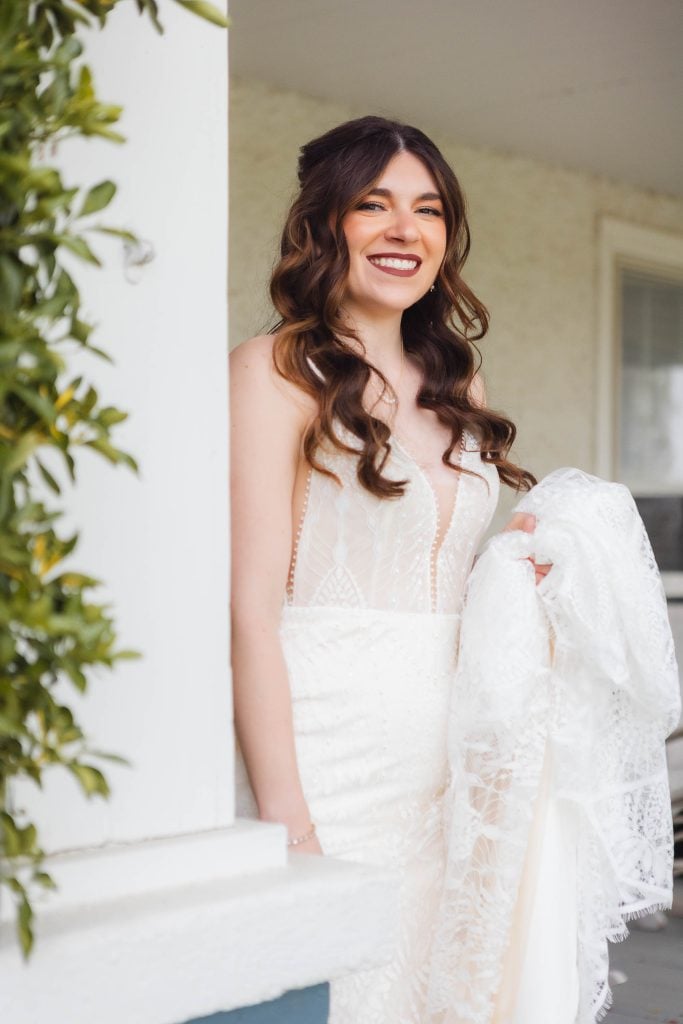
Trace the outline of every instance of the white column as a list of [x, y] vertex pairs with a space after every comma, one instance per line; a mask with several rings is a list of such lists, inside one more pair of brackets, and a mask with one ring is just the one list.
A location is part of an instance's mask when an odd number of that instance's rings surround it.
[[[154, 260], [136, 273], [138, 284], [129, 283], [124, 273], [122, 242], [94, 233], [88, 237], [106, 267], [99, 270], [72, 258], [68, 264], [81, 290], [86, 318], [99, 324], [90, 339], [113, 355], [115, 366], [80, 354], [76, 366], [109, 403], [130, 411], [130, 419], [118, 428], [114, 440], [140, 460], [141, 475], [111, 465], [85, 448], [78, 457], [78, 483], [62, 499], [70, 514], [64, 524], [81, 529], [81, 540], [70, 563], [107, 582], [92, 599], [112, 601], [121, 645], [142, 651], [142, 660], [119, 663], [112, 673], [99, 669], [82, 701], [72, 686], [62, 688], [96, 748], [123, 754], [133, 768], [101, 764], [112, 785], [112, 799], [85, 801], [74, 780], [59, 768], [46, 772], [44, 795], [22, 786], [21, 796], [38, 816], [45, 848], [50, 852], [112, 841], [130, 841], [228, 825], [233, 821], [232, 745], [228, 619], [229, 527], [227, 485], [227, 98], [226, 33], [170, 3], [161, 5], [163, 37], [128, 3], [116, 7], [104, 30], [87, 33], [85, 58], [92, 68], [99, 98], [125, 107], [120, 126], [128, 141], [121, 146], [98, 139], [72, 140], [44, 158], [62, 168], [65, 184], [92, 184], [109, 177], [119, 186], [116, 198], [93, 222], [130, 228], [153, 246]], [[50, 462], [64, 479], [59, 459]]]

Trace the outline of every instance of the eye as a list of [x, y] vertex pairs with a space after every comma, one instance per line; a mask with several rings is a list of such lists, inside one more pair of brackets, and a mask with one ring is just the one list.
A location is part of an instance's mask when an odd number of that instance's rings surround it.
[[356, 208], [360, 210], [371, 209], [376, 209], [383, 210], [384, 208], [380, 202], [374, 201], [367, 201], [359, 204]]
[[421, 213], [426, 213], [438, 217], [442, 217], [443, 215], [439, 209], [431, 207], [422, 207], [417, 211]]

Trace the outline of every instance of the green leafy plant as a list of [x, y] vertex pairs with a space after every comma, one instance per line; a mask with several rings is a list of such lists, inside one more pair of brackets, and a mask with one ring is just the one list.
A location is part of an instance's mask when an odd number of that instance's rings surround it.
[[[119, 648], [109, 606], [92, 599], [99, 580], [64, 565], [77, 546], [78, 534], [61, 536], [56, 525], [62, 513], [54, 504], [66, 481], [76, 481], [76, 453], [81, 446], [91, 449], [110, 462], [136, 470], [135, 458], [115, 445], [112, 433], [128, 414], [104, 402], [89, 381], [69, 371], [69, 354], [85, 351], [110, 361], [109, 355], [90, 341], [93, 327], [81, 314], [81, 297], [75, 281], [61, 262], [64, 252], [100, 267], [89, 237], [98, 232], [136, 243], [136, 235], [99, 222], [99, 216], [115, 196], [116, 185], [107, 179], [89, 187], [64, 182], [58, 169], [45, 164], [64, 137], [85, 136], [124, 142], [115, 127], [122, 107], [99, 101], [77, 32], [97, 22], [102, 27], [119, 0], [16, 0], [0, 5], [0, 897], [4, 886], [16, 902], [18, 938], [25, 958], [33, 946], [33, 892], [55, 886], [45, 867], [37, 829], [26, 813], [12, 806], [11, 780], [26, 778], [40, 786], [46, 769], [59, 765], [71, 772], [87, 797], [109, 795], [106, 777], [93, 761], [123, 759], [89, 749], [85, 735], [64, 700], [65, 682], [84, 693], [95, 670], [137, 654]], [[175, 0], [182, 6], [219, 26], [229, 24], [220, 11], [202, 0]], [[156, 0], [128, 0], [160, 30]]]

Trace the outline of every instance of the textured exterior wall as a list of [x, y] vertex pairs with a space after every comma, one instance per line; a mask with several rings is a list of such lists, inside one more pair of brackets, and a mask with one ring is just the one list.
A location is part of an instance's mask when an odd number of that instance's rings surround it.
[[[491, 312], [491, 329], [481, 345], [490, 404], [511, 416], [520, 430], [513, 456], [539, 477], [557, 467], [571, 464], [595, 472], [597, 218], [604, 213], [654, 228], [683, 232], [683, 200], [638, 190], [613, 181], [532, 160], [463, 145], [435, 134], [434, 138], [455, 169], [468, 200], [473, 243], [466, 278]], [[231, 345], [261, 331], [270, 321], [267, 283], [285, 210], [294, 190], [297, 149], [303, 142], [345, 119], [375, 110], [352, 110], [308, 97], [274, 89], [256, 81], [234, 80], [231, 84], [231, 274], [230, 287]], [[503, 487], [500, 510], [493, 525], [496, 529], [515, 497]]]

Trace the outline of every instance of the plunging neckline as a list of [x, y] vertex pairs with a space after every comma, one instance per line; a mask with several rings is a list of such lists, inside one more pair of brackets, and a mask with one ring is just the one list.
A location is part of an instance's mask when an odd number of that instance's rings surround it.
[[[423, 480], [431, 496], [435, 522], [434, 538], [432, 545], [432, 557], [435, 565], [438, 559], [443, 547], [453, 528], [460, 502], [460, 489], [464, 473], [458, 472], [454, 493], [446, 527], [440, 539], [439, 534], [440, 526], [444, 520], [438, 494], [431, 480], [428, 472], [420, 465], [415, 457], [393, 432], [388, 439], [390, 444], [395, 446], [415, 468]], [[465, 428], [461, 433], [459, 445], [457, 465], [462, 467], [465, 453], [467, 452], [466, 441], [469, 435]], [[438, 546], [434, 547], [439, 540]]]
[[[461, 501], [460, 490], [462, 473], [457, 473], [455, 492], [448, 522], [437, 548], [435, 547], [442, 519], [440, 502], [435, 488], [428, 474], [398, 438], [397, 433], [391, 432], [387, 440], [391, 446], [402, 453], [405, 458], [415, 469], [417, 473], [422, 479], [430, 495], [434, 521], [434, 535], [431, 548], [432, 576], [433, 584], [436, 588], [437, 563], [442, 550], [454, 527]], [[470, 453], [473, 449], [466, 447], [473, 436], [465, 427], [461, 433], [457, 466], [463, 467], [465, 455]], [[337, 420], [337, 425], [343, 435], [345, 433], [348, 441], [358, 441], [358, 437], [348, 428]]]

